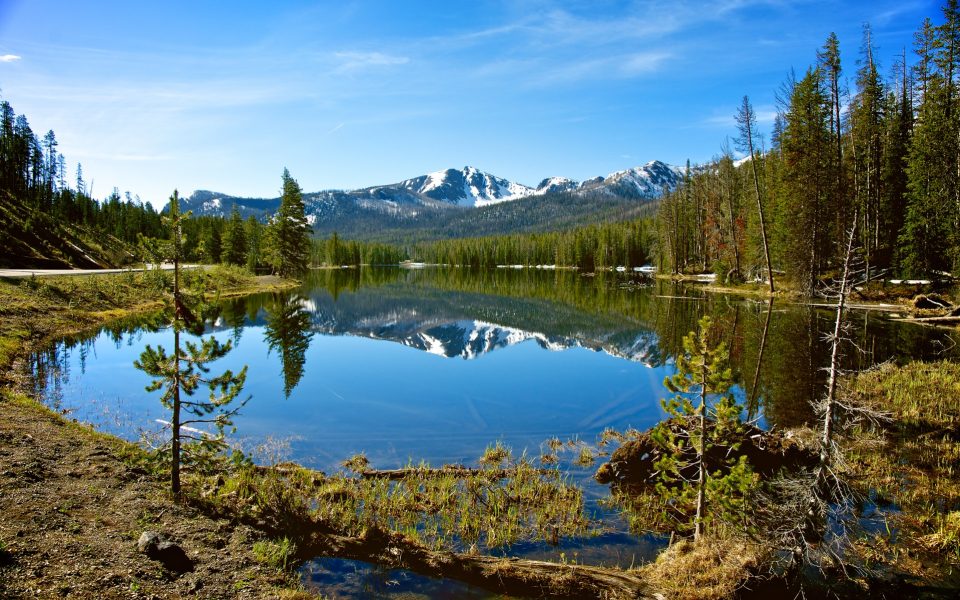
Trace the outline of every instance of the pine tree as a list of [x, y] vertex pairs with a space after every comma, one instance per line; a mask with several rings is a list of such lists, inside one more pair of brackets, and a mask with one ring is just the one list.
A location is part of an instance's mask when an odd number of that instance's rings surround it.
[[884, 212], [884, 228], [885, 246], [891, 249], [892, 264], [900, 264], [900, 248], [897, 242], [897, 237], [903, 228], [905, 220], [907, 189], [907, 177], [905, 166], [909, 149], [913, 123], [913, 109], [911, 103], [905, 52], [898, 66], [900, 70], [899, 93], [891, 92], [887, 94], [884, 116], [884, 130], [882, 180], [882, 204]]
[[[181, 334], [185, 331], [202, 332], [203, 320], [196, 317], [181, 286], [180, 264], [183, 258], [182, 230], [184, 221], [189, 218], [190, 213], [180, 214], [178, 194], [175, 190], [170, 199], [169, 212], [164, 220], [171, 232], [171, 240], [166, 249], [167, 258], [174, 263], [172, 331], [174, 338], [173, 353], [169, 355], [161, 345], [155, 349], [149, 345], [134, 363], [135, 367], [155, 378], [145, 389], [149, 392], [162, 390], [161, 401], [163, 406], [171, 411], [171, 490], [174, 496], [179, 496], [181, 489], [180, 477], [182, 440], [191, 440], [204, 451], [215, 452], [224, 449], [224, 430], [232, 425], [232, 419], [246, 401], [234, 406], [230, 406], [242, 390], [245, 381], [247, 366], [235, 374], [229, 370], [218, 376], [210, 377], [207, 364], [226, 355], [233, 347], [229, 340], [224, 345], [213, 337], [200, 340], [200, 344], [188, 341], [181, 344]], [[207, 400], [193, 400], [193, 395], [202, 384], [208, 386], [210, 394]], [[213, 425], [217, 433], [184, 433], [196, 431], [191, 425]]]
[[310, 255], [310, 236], [312, 232], [305, 214], [305, 207], [300, 186], [290, 175], [285, 168], [282, 177], [282, 191], [280, 208], [270, 224], [268, 237], [269, 243], [268, 261], [282, 277], [295, 277], [301, 275], [308, 267]]
[[283, 374], [285, 396], [288, 398], [303, 376], [306, 353], [313, 334], [309, 329], [312, 323], [310, 313], [303, 309], [303, 298], [291, 296], [276, 297], [268, 307], [264, 335], [270, 351], [277, 350], [280, 356]]
[[927, 21], [918, 38], [918, 82], [922, 93], [911, 140], [907, 168], [908, 186], [905, 222], [899, 240], [901, 247], [901, 270], [905, 275], [922, 276], [950, 270], [958, 266], [958, 230], [960, 226], [960, 210], [957, 199], [960, 188], [957, 172], [960, 128], [959, 112], [952, 106], [957, 95], [954, 77], [958, 55], [958, 32], [957, 1], [951, 0], [944, 9], [946, 20], [943, 26], [931, 30]]
[[833, 156], [829, 124], [829, 105], [821, 87], [821, 72], [811, 68], [793, 88], [781, 143], [784, 166], [779, 222], [784, 238], [784, 257], [787, 268], [800, 289], [809, 294], [813, 292], [820, 269], [830, 255], [831, 240], [826, 224], [832, 222], [826, 209], [832, 201], [831, 192], [835, 187], [835, 179], [830, 175]]
[[230, 219], [226, 225], [223, 235], [221, 257], [225, 263], [240, 266], [245, 265], [247, 261], [247, 243], [246, 228], [236, 205], [234, 203]]
[[246, 263], [249, 270], [253, 273], [263, 262], [263, 248], [264, 226], [251, 215], [244, 223], [244, 233], [247, 244], [247, 254]]
[[854, 173], [854, 194], [856, 198], [856, 211], [861, 215], [862, 223], [859, 228], [866, 259], [866, 271], [869, 278], [873, 255], [880, 244], [880, 231], [884, 212], [881, 208], [883, 120], [884, 96], [883, 86], [874, 60], [870, 27], [865, 25], [861, 67], [857, 74], [857, 91], [850, 110]]
[[670, 418], [653, 428], [652, 439], [664, 452], [655, 465], [661, 476], [655, 489], [665, 503], [675, 509], [692, 505], [694, 513], [693, 529], [695, 542], [702, 537], [709, 513], [724, 519], [735, 518], [744, 495], [754, 486], [756, 479], [744, 455], [738, 460], [726, 457], [728, 452], [716, 452], [720, 448], [736, 449], [743, 431], [740, 415], [742, 409], [729, 392], [733, 384], [732, 372], [729, 366], [729, 354], [725, 344], [711, 345], [711, 319], [707, 315], [699, 321], [698, 331], [691, 331], [683, 340], [683, 352], [676, 357], [676, 373], [665, 379], [664, 386], [678, 395], [661, 403]]

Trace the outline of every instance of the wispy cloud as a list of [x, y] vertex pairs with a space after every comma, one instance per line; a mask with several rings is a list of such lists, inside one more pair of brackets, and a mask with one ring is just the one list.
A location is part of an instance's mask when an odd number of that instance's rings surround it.
[[0, 55], [0, 63], [10, 63], [18, 61], [22, 59], [22, 57], [18, 55], [10, 54]]
[[619, 71], [625, 76], [634, 76], [644, 74], [658, 70], [664, 62], [671, 58], [671, 54], [664, 52], [658, 52], [654, 52], [638, 53], [627, 56], [619, 66]]
[[668, 52], [653, 52], [628, 54], [562, 62], [536, 75], [531, 74], [529, 84], [535, 87], [558, 84], [559, 85], [576, 83], [587, 80], [622, 79], [629, 79], [658, 71], [671, 56]]
[[869, 22], [879, 26], [885, 26], [896, 19], [901, 15], [917, 9], [926, 5], [926, 2], [920, 2], [915, 1], [911, 2], [903, 2], [891, 9], [876, 14]]
[[410, 62], [409, 57], [392, 55], [379, 52], [340, 51], [333, 55], [341, 62], [337, 70], [344, 71], [349, 71], [373, 67], [397, 66], [406, 64]]
[[[729, 128], [735, 128], [737, 124], [735, 118], [736, 108], [731, 108], [729, 114], [718, 114], [705, 118], [701, 121], [702, 125]], [[758, 125], [770, 125], [775, 121], [777, 113], [775, 108], [769, 107], [759, 107], [754, 110]]]
[[327, 134], [332, 134], [341, 129], [345, 126], [345, 122], [341, 122], [335, 126], [328, 131]]

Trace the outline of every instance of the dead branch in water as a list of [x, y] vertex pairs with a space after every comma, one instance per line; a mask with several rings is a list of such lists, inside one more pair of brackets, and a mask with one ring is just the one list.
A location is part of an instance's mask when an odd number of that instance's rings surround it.
[[[409, 477], [433, 477], [452, 476], [462, 478], [480, 476], [492, 479], [503, 479], [513, 476], [516, 472], [516, 468], [506, 469], [491, 469], [466, 467], [461, 465], [447, 465], [438, 468], [420, 467], [413, 467], [394, 469], [371, 469], [362, 471], [358, 474], [365, 479], [381, 479], [397, 480]], [[552, 472], [546, 469], [537, 469], [536, 473], [545, 474]]]
[[302, 555], [345, 558], [375, 563], [390, 568], [406, 569], [426, 576], [451, 578], [499, 593], [545, 598], [572, 598], [633, 599], [656, 598], [657, 594], [639, 574], [619, 569], [513, 558], [507, 558], [433, 550], [411, 541], [403, 535], [374, 528], [367, 530], [361, 537], [348, 537], [320, 531], [315, 532], [300, 549]]

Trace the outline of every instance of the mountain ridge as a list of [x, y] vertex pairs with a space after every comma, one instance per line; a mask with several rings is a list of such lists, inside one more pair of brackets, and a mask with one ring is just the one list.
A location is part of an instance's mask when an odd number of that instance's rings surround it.
[[[350, 190], [326, 190], [303, 193], [306, 216], [316, 235], [327, 235], [335, 231], [355, 239], [378, 239], [382, 241], [407, 241], [562, 228], [572, 225], [616, 219], [616, 214], [630, 215], [657, 199], [663, 191], [674, 189], [682, 178], [682, 168], [651, 160], [644, 165], [579, 182], [565, 177], [548, 177], [534, 187], [510, 181], [471, 166], [437, 171], [395, 183]], [[231, 196], [208, 190], [197, 190], [181, 201], [181, 208], [200, 216], [228, 217], [235, 205], [243, 218], [252, 216], [264, 222], [279, 208], [280, 198], [250, 198]]]

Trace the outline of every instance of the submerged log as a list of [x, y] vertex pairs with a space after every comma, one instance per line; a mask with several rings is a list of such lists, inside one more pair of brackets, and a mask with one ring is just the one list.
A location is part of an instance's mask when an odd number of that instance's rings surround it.
[[[463, 478], [477, 476], [482, 476], [494, 479], [503, 479], [513, 476], [516, 472], [516, 468], [502, 469], [473, 468], [460, 465], [446, 465], [438, 468], [413, 467], [394, 469], [372, 469], [361, 471], [360, 476], [365, 479], [382, 479], [397, 480], [412, 476], [429, 477], [453, 476]], [[544, 474], [552, 472], [545, 469], [537, 469], [537, 473]]]
[[299, 548], [303, 556], [326, 556], [371, 562], [389, 568], [405, 569], [431, 577], [451, 578], [498, 593], [544, 598], [557, 598], [650, 599], [659, 597], [647, 581], [636, 572], [621, 569], [469, 554], [430, 549], [399, 534], [377, 529], [369, 529], [360, 537], [348, 537], [319, 531], [311, 537], [308, 544]]

